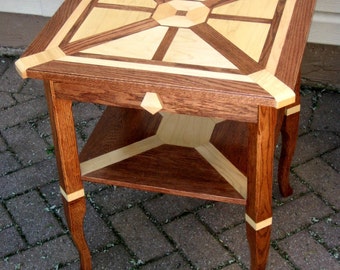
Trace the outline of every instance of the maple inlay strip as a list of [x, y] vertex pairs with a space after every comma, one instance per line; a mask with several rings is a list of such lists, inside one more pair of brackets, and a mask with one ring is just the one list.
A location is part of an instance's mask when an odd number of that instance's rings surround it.
[[79, 190], [75, 192], [68, 194], [64, 191], [62, 187], [60, 185], [60, 191], [62, 195], [65, 199], [67, 202], [71, 202], [85, 196], [85, 192], [84, 189]]
[[116, 163], [134, 156], [142, 153], [148, 150], [150, 150], [163, 144], [163, 142], [156, 136], [152, 136], [145, 139], [126, 146], [115, 150], [97, 157], [81, 163], [80, 166], [81, 170], [81, 174], [84, 175], [97, 170]]
[[72, 38], [71, 42], [88, 37], [111, 30], [120, 28], [120, 27], [146, 19], [150, 17], [152, 13], [146, 12], [126, 10], [109, 9], [103, 8], [93, 8], [93, 9]]
[[267, 219], [257, 223], [251, 218], [246, 214], [245, 217], [246, 222], [255, 230], [258, 231], [264, 228], [272, 225], [272, 217], [271, 217]]
[[111, 56], [125, 57], [141, 59], [147, 59], [151, 60], [153, 57], [168, 30], [167, 27], [158, 26], [117, 39], [113, 40], [97, 46], [92, 47], [80, 52]]
[[259, 71], [249, 75], [249, 77], [253, 79], [257, 84], [273, 96], [276, 102], [276, 108], [281, 108], [290, 104], [294, 103], [295, 99], [295, 95], [294, 91], [281, 81], [269, 72], [265, 70], [260, 70], [262, 71]]
[[267, 70], [274, 74], [276, 73], [277, 66], [279, 62], [279, 60], [286, 37], [289, 27], [291, 18], [294, 11], [294, 8], [297, 0], [287, 0], [285, 5], [279, 26], [277, 32], [272, 48], [266, 67]]
[[195, 148], [215, 169], [219, 174], [225, 178], [227, 182], [233, 186], [241, 195], [243, 198], [247, 198], [247, 178], [221, 153], [211, 143], [207, 143], [207, 144], [199, 146]]
[[230, 80], [243, 82], [254, 83], [254, 81], [247, 76], [238, 74], [209, 71], [194, 69], [165, 66], [137, 63], [129, 62], [125, 62], [110, 60], [89, 58], [72, 56], [66, 56], [57, 60], [61, 61], [75, 63], [87, 64], [104, 66], [111, 67], [123, 68], [132, 69], [137, 69], [146, 71], [161, 72], [171, 74], [185, 75], [197, 77], [204, 77], [208, 78]]

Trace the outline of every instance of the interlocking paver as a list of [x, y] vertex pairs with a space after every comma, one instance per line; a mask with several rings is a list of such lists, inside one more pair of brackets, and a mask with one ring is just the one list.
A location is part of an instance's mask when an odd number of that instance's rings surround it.
[[340, 123], [339, 119], [340, 111], [340, 101], [339, 94], [334, 92], [328, 92], [322, 94], [322, 96], [318, 102], [317, 106], [311, 127], [318, 130], [331, 130], [336, 132], [340, 132]]
[[87, 208], [84, 227], [85, 229], [85, 235], [91, 250], [99, 249], [108, 246], [113, 245], [117, 241], [116, 237], [112, 232], [112, 231], [105, 223], [100, 217], [93, 207], [87, 204]]
[[7, 148], [7, 146], [1, 136], [1, 133], [0, 135], [0, 152], [2, 152], [6, 150]]
[[0, 198], [7, 198], [12, 196], [40, 186], [50, 182], [57, 179], [57, 174], [55, 160], [53, 159], [47, 159], [33, 166], [27, 167], [23, 169], [2, 177], [0, 177]]
[[244, 217], [245, 207], [241, 205], [236, 205], [221, 203], [215, 203], [214, 205], [201, 209], [198, 213], [202, 221], [210, 227], [213, 231], [217, 233], [221, 231], [222, 229], [234, 226], [244, 221]]
[[23, 251], [10, 257], [5, 260], [0, 261], [0, 269], [13, 270], [23, 269], [27, 270], [48, 269], [58, 269], [58, 264], [64, 264], [68, 262], [76, 260], [78, 258], [78, 254], [72, 242], [68, 236], [62, 236], [52, 240]]
[[182, 250], [188, 257], [191, 262], [199, 269], [211, 269], [226, 264], [231, 258], [226, 249], [224, 249], [220, 242], [216, 239], [206, 230], [202, 224], [197, 221], [193, 215], [188, 215], [172, 222], [164, 226], [166, 232], [175, 242], [177, 247]]
[[[14, 253], [19, 249], [23, 248], [26, 246], [20, 235], [14, 226], [13, 226], [0, 231], [0, 243], [2, 243], [0, 246], [0, 257], [4, 256], [8, 254]], [[0, 269], [4, 269], [6, 268], [1, 268], [1, 260], [0, 262]]]
[[334, 257], [330, 256], [326, 249], [315, 240], [311, 237], [307, 231], [302, 231], [278, 243], [279, 247], [283, 249], [298, 268], [299, 269], [318, 270], [322, 270], [339, 269], [339, 264]]
[[24, 84], [24, 79], [23, 81], [16, 70], [15, 66], [11, 63], [9, 66], [2, 75], [0, 79], [0, 92], [15, 93], [19, 92]]
[[0, 56], [0, 75], [2, 75], [11, 63], [13, 61], [7, 57], [4, 57]]
[[340, 147], [336, 149], [335, 150], [330, 152], [323, 155], [322, 158], [324, 160], [334, 168], [337, 172], [340, 172]]
[[6, 202], [8, 209], [12, 214], [17, 224], [19, 225], [29, 244], [34, 244], [56, 236], [64, 232], [61, 227], [40, 196], [35, 192], [29, 192], [29, 193], [16, 197]]
[[179, 197], [171, 195], [164, 195], [157, 198], [148, 201], [144, 203], [144, 207], [157, 219], [159, 223], [164, 223], [173, 218], [179, 215], [192, 210], [200, 205], [204, 204], [204, 201], [196, 199], [184, 197]]
[[15, 104], [16, 102], [11, 96], [9, 93], [4, 92], [0, 92], [0, 110], [5, 109], [3, 108], [9, 107]]
[[19, 160], [25, 165], [28, 165], [39, 162], [47, 158], [48, 154], [46, 150], [48, 146], [44, 140], [39, 135], [29, 124], [23, 124], [4, 130], [2, 133], [12, 151], [14, 151]]
[[154, 193], [145, 192], [131, 189], [111, 187], [99, 193], [92, 196], [93, 202], [106, 214], [111, 214], [121, 209], [129, 207], [136, 203], [141, 202], [155, 195]]
[[45, 99], [42, 96], [41, 98], [37, 98], [11, 107], [1, 112], [0, 125], [0, 130], [5, 128], [14, 126], [20, 123], [33, 119], [42, 115], [46, 115], [47, 111], [47, 107]]
[[21, 167], [20, 163], [16, 160], [13, 154], [7, 151], [3, 153], [0, 153], [0, 158], [1, 162], [0, 167], [0, 176], [3, 175], [4, 175], [12, 171], [14, 171], [20, 168]]
[[288, 202], [281, 206], [276, 208], [273, 214], [273, 223], [272, 238], [275, 239], [282, 238], [291, 233], [312, 224], [314, 219], [320, 219], [325, 217], [333, 213], [332, 209], [324, 204], [320, 199], [313, 194], [308, 194], [291, 202]]
[[134, 207], [122, 212], [117, 214], [110, 218], [113, 226], [118, 232], [122, 237], [127, 245], [136, 255], [139, 259], [143, 261], [147, 261], [155, 257], [163, 256], [168, 253], [174, 250], [174, 249], [161, 232], [159, 232], [157, 228], [148, 218], [138, 207]]
[[310, 231], [314, 233], [318, 239], [320, 243], [324, 244], [327, 247], [331, 249], [337, 249], [338, 252], [340, 252], [340, 212], [338, 213], [330, 216], [326, 219], [310, 227]]
[[339, 173], [325, 163], [325, 162], [318, 158], [313, 160], [294, 169], [299, 176], [312, 186], [313, 189], [338, 210], [340, 210], [340, 196]]
[[8, 225], [12, 225], [12, 222], [6, 210], [0, 205], [0, 218], [1, 216], [0, 223], [0, 231], [4, 228], [10, 226]]
[[297, 143], [295, 155], [293, 159], [293, 166], [307, 161], [311, 159], [316, 156], [320, 155], [340, 146], [340, 138], [336, 135], [330, 132], [314, 131], [316, 132], [311, 132], [300, 137]]
[[175, 269], [182, 270], [188, 270], [192, 269], [189, 263], [184, 260], [178, 253], [174, 253], [170, 255], [162, 258], [162, 259], [156, 261], [141, 267], [141, 270], [160, 270], [158, 269], [167, 270], [171, 270]]

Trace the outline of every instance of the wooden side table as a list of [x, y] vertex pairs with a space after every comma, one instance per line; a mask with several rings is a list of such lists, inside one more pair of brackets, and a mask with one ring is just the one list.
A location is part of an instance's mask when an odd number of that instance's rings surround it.
[[[282, 195], [291, 195], [288, 176], [297, 136], [299, 108], [299, 70], [315, 2], [311, 0], [207, 0], [195, 1], [173, 0], [66, 0], [32, 44], [16, 63], [17, 68], [22, 76], [44, 80], [53, 133], [65, 211], [71, 234], [80, 254], [82, 269], [91, 269], [91, 257], [83, 232], [83, 220], [85, 213], [84, 181], [95, 182], [245, 205], [246, 211], [247, 236], [250, 245], [252, 269], [265, 269], [269, 249], [272, 214], [271, 207], [274, 147], [278, 133], [282, 132], [282, 151], [279, 169], [279, 181]], [[105, 104], [107, 108], [79, 156], [77, 147], [72, 110], [72, 101]]]

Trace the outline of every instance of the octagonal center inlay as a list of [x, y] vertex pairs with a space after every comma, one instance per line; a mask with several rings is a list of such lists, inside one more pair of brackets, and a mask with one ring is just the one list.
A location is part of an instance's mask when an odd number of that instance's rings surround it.
[[197, 24], [203, 23], [206, 19], [209, 14], [210, 9], [200, 2], [177, 0], [173, 0], [175, 1], [170, 1], [166, 3], [160, 4], [157, 8], [153, 16], [153, 17], [159, 24], [167, 26], [180, 27], [190, 27]]

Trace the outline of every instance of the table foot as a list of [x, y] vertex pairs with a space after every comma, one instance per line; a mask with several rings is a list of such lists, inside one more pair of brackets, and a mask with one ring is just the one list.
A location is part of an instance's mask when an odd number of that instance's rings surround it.
[[251, 270], [262, 270], [266, 269], [266, 266], [269, 252], [270, 244], [271, 226], [268, 226], [259, 230], [255, 230], [248, 222], [246, 226], [247, 233], [247, 237], [250, 249], [251, 265]]
[[86, 201], [84, 196], [80, 198], [73, 201], [69, 202], [64, 198], [64, 209], [69, 229], [73, 240], [79, 253], [80, 257], [80, 265], [81, 263], [80, 270], [92, 270], [91, 259], [91, 255], [85, 238], [83, 226], [84, 224], [84, 219], [86, 211]]

